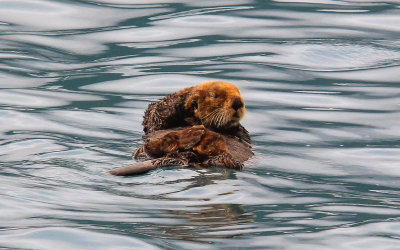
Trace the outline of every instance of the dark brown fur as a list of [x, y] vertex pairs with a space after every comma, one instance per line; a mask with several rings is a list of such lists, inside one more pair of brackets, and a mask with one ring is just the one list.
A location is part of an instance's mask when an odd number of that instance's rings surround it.
[[[243, 168], [243, 163], [250, 158], [253, 154], [249, 145], [236, 137], [219, 134], [215, 136], [214, 132], [201, 125], [183, 128], [181, 127], [163, 130], [158, 130], [143, 136], [144, 145], [137, 149], [134, 154], [134, 158], [141, 158], [145, 160], [128, 166], [116, 168], [107, 172], [113, 175], [119, 175], [123, 176], [141, 174], [155, 169], [160, 167], [177, 166], [202, 167], [217, 167], [239, 169]], [[167, 138], [172, 141], [172, 149], [167, 145], [163, 144], [163, 138]], [[211, 148], [211, 153], [207, 147], [208, 144]], [[156, 153], [160, 157], [151, 156]]]
[[234, 159], [228, 151], [225, 139], [223, 136], [208, 129], [201, 125], [175, 130], [167, 133], [155, 134], [155, 136], [146, 137], [144, 145], [134, 152], [135, 159], [139, 155], [143, 158], [159, 158], [152, 161], [152, 163], [158, 166], [174, 164], [177, 165], [209, 167], [213, 166], [240, 169], [242, 168], [242, 163]]
[[143, 129], [146, 134], [159, 130], [188, 125], [184, 119], [186, 117], [191, 115], [190, 110], [185, 110], [185, 104], [186, 98], [192, 89], [194, 87], [190, 87], [177, 92], [170, 95], [155, 103], [150, 104], [145, 112], [144, 116], [143, 125]]
[[192, 150], [201, 156], [216, 156], [221, 154], [227, 152], [227, 149], [224, 137], [219, 134], [212, 131], [206, 128], [205, 132], [202, 137], [198, 144], [193, 147]]
[[171, 153], [176, 153], [179, 151], [191, 150], [202, 141], [203, 136], [206, 132], [204, 126], [194, 126], [188, 128], [176, 131], [170, 132], [164, 135], [160, 138], [156, 138], [148, 140], [144, 145], [144, 151], [148, 154], [153, 157], [159, 157], [164, 156]]

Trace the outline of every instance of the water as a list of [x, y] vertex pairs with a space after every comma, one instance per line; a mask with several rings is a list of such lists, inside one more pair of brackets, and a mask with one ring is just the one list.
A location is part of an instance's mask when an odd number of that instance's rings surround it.
[[[242, 0], [218, 1], [154, 0], [134, 1], [95, 0], [91, 1], [9, 0], [0, 3], [0, 247], [39, 249], [116, 249], [120, 248], [153, 249], [167, 248], [178, 249], [244, 248], [259, 249], [399, 249], [400, 217], [400, 1], [315, 1], [299, 0], [256, 1]], [[134, 162], [129, 155], [140, 144], [142, 115], [148, 104], [176, 90], [212, 79], [229, 81], [239, 85], [246, 102], [248, 112], [242, 124], [250, 131], [255, 147], [255, 156], [246, 165], [245, 170], [171, 168], [153, 171], [141, 176], [125, 178], [103, 175], [102, 171]]]

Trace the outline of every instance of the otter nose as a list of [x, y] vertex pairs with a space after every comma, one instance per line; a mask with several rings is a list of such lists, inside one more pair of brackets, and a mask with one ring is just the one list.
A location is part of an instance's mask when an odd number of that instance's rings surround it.
[[232, 106], [233, 109], [237, 111], [238, 109], [243, 107], [243, 103], [241, 99], [240, 98], [236, 98], [233, 103]]

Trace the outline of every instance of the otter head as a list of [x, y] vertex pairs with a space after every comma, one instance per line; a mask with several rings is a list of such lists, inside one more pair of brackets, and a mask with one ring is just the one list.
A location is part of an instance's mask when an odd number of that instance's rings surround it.
[[202, 83], [194, 87], [186, 99], [185, 106], [185, 110], [192, 110], [196, 120], [207, 127], [215, 128], [217, 129], [238, 126], [240, 121], [244, 115], [245, 111], [245, 104], [243, 98], [241, 97], [239, 89], [234, 85], [230, 83], [221, 81], [212, 81], [208, 82]]

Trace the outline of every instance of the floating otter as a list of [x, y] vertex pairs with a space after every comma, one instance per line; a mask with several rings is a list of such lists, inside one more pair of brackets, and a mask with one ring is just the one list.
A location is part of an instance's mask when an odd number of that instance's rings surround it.
[[246, 142], [251, 144], [251, 140], [248, 131], [238, 122], [243, 118], [245, 111], [245, 104], [238, 88], [234, 85], [230, 83], [222, 81], [208, 81], [200, 84], [196, 86], [187, 88], [172, 94], [157, 102], [149, 105], [145, 113], [143, 122], [144, 132], [147, 134], [157, 130], [194, 125], [203, 125], [207, 128], [224, 135], [233, 135]]
[[144, 115], [143, 125], [145, 134], [142, 138], [144, 145], [137, 149], [133, 155], [135, 159], [146, 159], [146, 161], [129, 166], [113, 169], [107, 172], [114, 175], [125, 175], [140, 174], [159, 167], [176, 166], [203, 167], [220, 167], [236, 169], [241, 169], [244, 162], [252, 156], [250, 136], [246, 129], [239, 123], [245, 112], [245, 104], [237, 87], [233, 84], [221, 81], [210, 81], [188, 88], [184, 89], [166, 97], [158, 102], [150, 104]]

